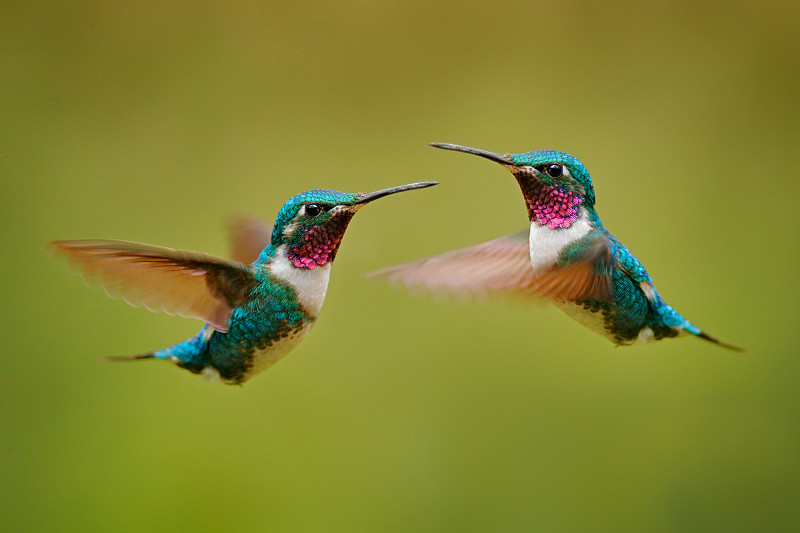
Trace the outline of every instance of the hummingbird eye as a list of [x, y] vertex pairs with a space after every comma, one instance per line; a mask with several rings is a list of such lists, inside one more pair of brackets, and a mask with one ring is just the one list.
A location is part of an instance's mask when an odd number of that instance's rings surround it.
[[316, 217], [322, 212], [322, 208], [318, 204], [314, 203], [306, 204], [304, 212], [307, 217], [312, 218]]
[[562, 165], [558, 164], [551, 164], [546, 166], [545, 170], [548, 175], [553, 178], [560, 178], [563, 174], [563, 169]]

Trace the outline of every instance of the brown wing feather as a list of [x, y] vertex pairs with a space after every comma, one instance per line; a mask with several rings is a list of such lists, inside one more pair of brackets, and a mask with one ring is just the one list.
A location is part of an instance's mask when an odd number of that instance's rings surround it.
[[423, 287], [435, 291], [442, 289], [452, 292], [481, 292], [486, 291], [499, 292], [524, 289], [535, 282], [530, 262], [528, 242], [524, 234], [513, 234], [470, 247], [415, 261], [374, 271], [371, 275], [402, 283], [408, 287]]
[[67, 256], [71, 264], [77, 266], [89, 283], [102, 286], [110, 296], [121, 299], [134, 306], [142, 306], [152, 311], [159, 311], [204, 320], [220, 331], [227, 331], [227, 323], [232, 309], [240, 305], [254, 282], [251, 271], [243, 264], [203, 254], [124, 241], [100, 240], [83, 240], [79, 241], [56, 241], [50, 244], [56, 252]]
[[530, 250], [526, 232], [509, 235], [470, 247], [415, 261], [375, 271], [370, 275], [400, 282], [410, 288], [423, 287], [434, 292], [444, 290], [454, 293], [473, 293], [480, 292], [513, 293], [535, 298], [574, 300], [581, 298], [587, 299], [608, 300], [610, 292], [610, 276], [595, 274], [594, 262], [607, 253], [602, 246], [591, 247], [587, 253], [574, 263], [535, 275], [530, 263]]
[[269, 245], [271, 240], [271, 228], [266, 225], [260, 220], [254, 217], [243, 215], [237, 215], [230, 218], [228, 222], [228, 230], [231, 249], [231, 256], [234, 260], [244, 264], [249, 264], [255, 261], [259, 256], [263, 249]]
[[535, 279], [530, 289], [548, 298], [568, 300], [585, 300], [610, 301], [612, 289], [612, 271], [616, 263], [609, 245], [608, 236], [605, 232], [598, 230], [587, 234], [580, 243], [585, 246], [583, 252], [572, 259], [570, 263], [553, 269], [544, 273]]
[[593, 264], [586, 262], [579, 262], [568, 266], [554, 269], [537, 277], [527, 289], [541, 296], [552, 299], [573, 300], [579, 299], [608, 300], [608, 276], [598, 276], [593, 273]]

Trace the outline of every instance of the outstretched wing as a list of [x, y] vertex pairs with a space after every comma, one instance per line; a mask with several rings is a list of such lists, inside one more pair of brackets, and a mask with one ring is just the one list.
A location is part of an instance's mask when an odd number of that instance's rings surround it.
[[524, 289], [535, 281], [530, 261], [527, 231], [506, 236], [473, 246], [375, 271], [370, 275], [402, 283], [408, 287], [423, 287], [435, 291], [442, 289], [452, 292], [500, 292]]
[[251, 271], [243, 264], [199, 253], [154, 246], [132, 242], [107, 240], [52, 241], [51, 246], [54, 251], [67, 257], [70, 262], [81, 270], [88, 283], [102, 286], [110, 296], [123, 299], [132, 306], [143, 306], [152, 311], [161, 311], [186, 317], [198, 318], [209, 323], [218, 331], [227, 331], [227, 324], [232, 309], [241, 305], [255, 282]]
[[228, 229], [232, 259], [243, 264], [249, 264], [255, 261], [259, 256], [263, 249], [269, 245], [271, 240], [271, 228], [266, 225], [260, 220], [254, 217], [242, 215], [237, 215], [230, 218], [228, 222]]
[[536, 275], [531, 267], [528, 231], [523, 231], [470, 247], [376, 271], [370, 275], [400, 282], [409, 288], [424, 287], [434, 292], [444, 290], [454, 293], [514, 293], [530, 297], [573, 300], [579, 298], [607, 300], [610, 293], [610, 274], [603, 263], [602, 269], [597, 266], [611, 256], [602, 239], [574, 251], [571, 257], [565, 259], [549, 271]]

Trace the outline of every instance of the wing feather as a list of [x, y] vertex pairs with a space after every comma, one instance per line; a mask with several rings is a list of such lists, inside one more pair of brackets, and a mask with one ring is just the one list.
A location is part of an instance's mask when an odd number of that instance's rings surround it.
[[227, 331], [231, 310], [241, 304], [255, 282], [251, 270], [243, 264], [200, 253], [154, 246], [134, 242], [107, 240], [80, 240], [76, 241], [56, 241], [50, 244], [55, 252], [66, 256], [70, 263], [80, 271], [89, 284], [103, 287], [109, 296], [122, 299], [132, 306], [142, 306], [153, 311], [200, 319], [209, 323], [219, 331]]
[[526, 235], [518, 233], [459, 250], [386, 268], [373, 272], [371, 276], [383, 278], [391, 282], [399, 282], [409, 288], [422, 287], [434, 291], [444, 290], [453, 293], [502, 292], [521, 288], [533, 283], [534, 279], [529, 257], [529, 250]]
[[272, 230], [260, 220], [254, 217], [246, 215], [237, 215], [230, 218], [228, 224], [228, 230], [231, 249], [231, 256], [234, 260], [244, 264], [249, 264], [257, 260], [263, 249], [267, 247], [270, 243]]
[[400, 282], [408, 288], [423, 287], [433, 292], [445, 291], [456, 294], [471, 293], [512, 293], [529, 297], [567, 300], [588, 299], [608, 301], [611, 289], [611, 276], [606, 265], [610, 254], [606, 241], [596, 238], [583, 247], [581, 252], [562, 265], [556, 265], [549, 271], [536, 275], [531, 267], [528, 231], [505, 236], [473, 246], [375, 271], [370, 276], [383, 278], [391, 282]]

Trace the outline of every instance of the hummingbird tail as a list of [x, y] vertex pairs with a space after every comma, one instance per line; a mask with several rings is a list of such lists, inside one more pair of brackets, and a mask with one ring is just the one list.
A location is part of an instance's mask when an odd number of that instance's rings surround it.
[[155, 358], [155, 353], [144, 353], [146, 354], [141, 354], [130, 356], [108, 356], [104, 357], [104, 361], [131, 361], [145, 359]]
[[740, 352], [746, 351], [740, 347], [725, 343], [707, 334], [701, 330], [694, 334], [700, 338], [712, 342], [725, 348]]

